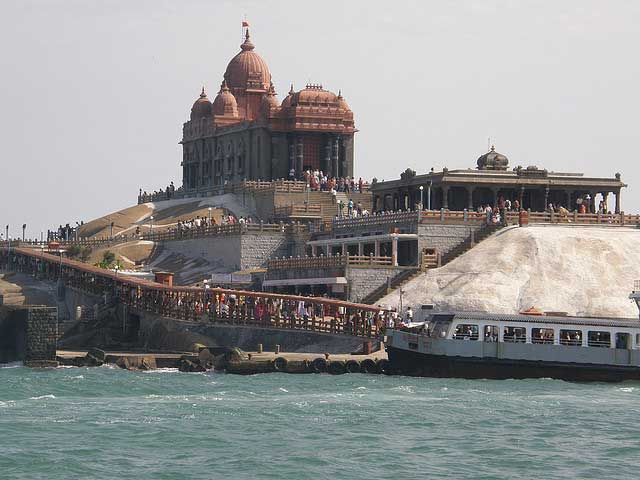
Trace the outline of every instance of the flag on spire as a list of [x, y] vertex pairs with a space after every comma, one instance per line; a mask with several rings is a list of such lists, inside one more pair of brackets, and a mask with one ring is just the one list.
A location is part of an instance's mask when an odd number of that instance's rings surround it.
[[245, 20], [246, 21], [242, 21], [242, 27], [249, 27], [249, 23]]

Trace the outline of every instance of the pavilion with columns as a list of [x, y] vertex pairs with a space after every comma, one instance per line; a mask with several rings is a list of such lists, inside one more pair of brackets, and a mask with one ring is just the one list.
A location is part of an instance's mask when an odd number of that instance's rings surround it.
[[[415, 171], [407, 169], [398, 180], [378, 182], [371, 185], [374, 211], [415, 210], [422, 203], [424, 209], [465, 210], [475, 210], [480, 207], [497, 205], [500, 197], [514, 202], [518, 200], [521, 207], [533, 211], [544, 211], [548, 205], [562, 206], [571, 211], [586, 199], [589, 206], [589, 213], [596, 213], [601, 201], [604, 201], [605, 211], [618, 213], [622, 210], [621, 191], [627, 185], [622, 182], [619, 172], [612, 177], [588, 177], [581, 173], [562, 173], [550, 171], [533, 166], [509, 168], [507, 157], [497, 152], [493, 146], [490, 151], [478, 158], [476, 169], [467, 169], [432, 171], [426, 174], [417, 175]], [[612, 209], [609, 203], [610, 193], [616, 198]]]

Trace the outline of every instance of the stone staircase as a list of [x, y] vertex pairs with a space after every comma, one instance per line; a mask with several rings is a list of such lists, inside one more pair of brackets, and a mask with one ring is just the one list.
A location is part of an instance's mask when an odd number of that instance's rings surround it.
[[503, 227], [503, 225], [493, 224], [484, 224], [478, 232], [473, 233], [463, 241], [441, 257], [440, 266], [444, 266], [468, 251], [483, 240], [490, 236], [501, 228]]
[[395, 289], [400, 288], [405, 284], [414, 278], [416, 278], [421, 272], [421, 268], [417, 267], [415, 268], [407, 269], [402, 271], [396, 275], [387, 282], [374, 290], [362, 299], [360, 303], [369, 304], [373, 304], [378, 300]]
[[[499, 230], [503, 225], [484, 224], [478, 232], [474, 232], [451, 250], [441, 257], [440, 262], [440, 267], [447, 264], [468, 251], [480, 242]], [[362, 299], [362, 303], [373, 304], [381, 298], [392, 291], [402, 287], [423, 272], [418, 266], [414, 269], [404, 270], [391, 279], [388, 283], [381, 286]]]
[[372, 198], [371, 194], [367, 192], [363, 193], [356, 192], [348, 193], [338, 191], [334, 199], [330, 192], [322, 192], [312, 191], [307, 194], [308, 201], [310, 206], [319, 206], [321, 214], [315, 218], [325, 223], [330, 223], [338, 213], [338, 209], [337, 202], [343, 201], [343, 214], [347, 215], [347, 206], [350, 199], [353, 200], [355, 207], [360, 202], [363, 209], [372, 210]]

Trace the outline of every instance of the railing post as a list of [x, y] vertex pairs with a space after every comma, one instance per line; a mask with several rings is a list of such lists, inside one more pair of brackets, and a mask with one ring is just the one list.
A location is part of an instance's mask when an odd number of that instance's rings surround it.
[[623, 226], [625, 225], [625, 215], [623, 211], [621, 211], [620, 214], [620, 225]]
[[466, 223], [468, 219], [468, 210], [466, 207], [463, 211], [463, 222]]
[[445, 217], [445, 213], [444, 208], [441, 208], [440, 211], [440, 221], [443, 222]]
[[573, 219], [574, 223], [577, 223], [578, 219], [578, 212], [579, 211], [575, 210], [573, 212]]

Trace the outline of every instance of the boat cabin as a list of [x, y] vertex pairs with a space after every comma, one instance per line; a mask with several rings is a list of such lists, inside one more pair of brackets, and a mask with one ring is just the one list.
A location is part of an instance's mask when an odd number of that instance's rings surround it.
[[432, 315], [429, 320], [429, 337], [436, 338], [472, 342], [539, 344], [622, 349], [640, 349], [640, 322], [636, 319], [621, 319], [536, 316], [531, 315], [504, 315], [475, 313], [437, 314]]

